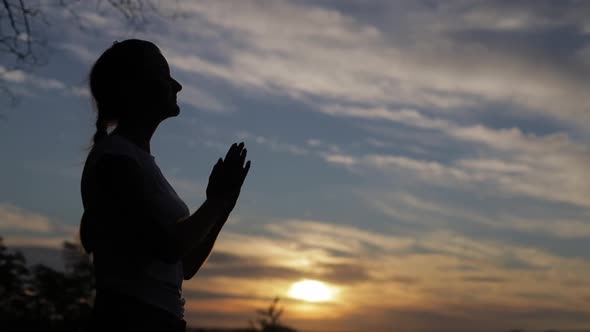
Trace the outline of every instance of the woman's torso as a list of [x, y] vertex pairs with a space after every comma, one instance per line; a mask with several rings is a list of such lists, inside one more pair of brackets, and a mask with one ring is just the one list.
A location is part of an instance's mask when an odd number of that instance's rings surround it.
[[189, 210], [162, 174], [153, 157], [122, 136], [112, 134], [97, 143], [88, 155], [82, 176], [81, 189], [86, 218], [91, 225], [90, 230], [108, 226], [107, 232], [95, 232], [102, 235], [95, 239], [97, 246], [93, 253], [93, 261], [95, 268], [97, 288], [108, 289], [118, 291], [165, 310], [182, 319], [184, 315], [184, 299], [182, 295], [183, 270], [181, 261], [168, 263], [154, 257], [145, 264], [138, 265], [127, 264], [134, 267], [134, 271], [121, 269], [121, 260], [133, 260], [133, 257], [126, 257], [119, 248], [112, 246], [106, 237], [118, 230], [112, 221], [125, 222], [125, 220], [118, 220], [115, 211], [110, 214], [109, 207], [98, 193], [99, 185], [96, 174], [96, 163], [105, 155], [121, 155], [132, 159], [139, 165], [143, 184], [141, 191], [149, 203], [144, 206], [129, 206], [130, 209], [142, 209], [152, 217], [140, 222], [157, 222], [164, 227], [170, 227], [179, 219], [189, 215]]

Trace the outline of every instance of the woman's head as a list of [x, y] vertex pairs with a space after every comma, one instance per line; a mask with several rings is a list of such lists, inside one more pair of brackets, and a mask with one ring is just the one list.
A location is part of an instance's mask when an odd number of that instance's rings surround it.
[[107, 135], [107, 128], [111, 125], [127, 122], [139, 125], [161, 121], [169, 117], [178, 115], [179, 110], [176, 101], [176, 93], [182, 89], [181, 85], [171, 77], [168, 64], [156, 45], [148, 41], [132, 39], [116, 42], [99, 57], [90, 72], [90, 90], [93, 97], [98, 114], [96, 124], [97, 131], [93, 138], [95, 143]]

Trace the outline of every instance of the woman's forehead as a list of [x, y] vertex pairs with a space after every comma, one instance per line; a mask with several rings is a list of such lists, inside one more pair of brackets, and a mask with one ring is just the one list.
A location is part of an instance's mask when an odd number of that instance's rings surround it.
[[142, 61], [147, 70], [151, 69], [159, 71], [169, 71], [169, 66], [167, 61], [163, 55], [159, 52], [149, 52], [151, 53], [145, 55], [143, 61]]

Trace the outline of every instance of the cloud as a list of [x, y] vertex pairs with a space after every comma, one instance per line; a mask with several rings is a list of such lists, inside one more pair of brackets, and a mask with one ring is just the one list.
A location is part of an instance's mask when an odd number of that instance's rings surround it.
[[[512, 314], [523, 319], [535, 312], [559, 311], [563, 314], [577, 310], [571, 296], [581, 289], [575, 285], [565, 285], [552, 268], [556, 266], [582, 276], [589, 265], [579, 260], [560, 258], [535, 250], [490, 242], [470, 240], [455, 234], [439, 233], [424, 234], [417, 239], [418, 245], [433, 249], [428, 252], [418, 251], [402, 253], [378, 240], [382, 237], [396, 237], [389, 233], [359, 230], [353, 227], [317, 221], [289, 220], [280, 228], [285, 230], [281, 236], [223, 234], [215, 252], [197, 277], [199, 282], [188, 282], [186, 295], [189, 300], [187, 313], [209, 311], [219, 313], [219, 305], [231, 305], [233, 314], [247, 312], [266, 295], [286, 293], [290, 285], [301, 277], [312, 277], [338, 286], [340, 290], [338, 304], [330, 309], [330, 314], [342, 321], [356, 321], [356, 315], [366, 315], [372, 311], [378, 317], [392, 317], [380, 315], [381, 310], [399, 313], [415, 311], [443, 318], [446, 327], [468, 321], [460, 312], [472, 312], [468, 317], [477, 316], [473, 323], [483, 318], [491, 310], [498, 315]], [[325, 250], [335, 246], [318, 241], [308, 241], [308, 237], [318, 233], [334, 239], [337, 233], [343, 243], [361, 243], [350, 253], [342, 257], [339, 250]], [[549, 268], [542, 270], [511, 270], [498, 264], [507, 253], [525, 259], [533, 264], [543, 264]], [[558, 296], [549, 301], [533, 300], [522, 296], [523, 288], [532, 293], [549, 293]], [[304, 310], [289, 302], [288, 307], [294, 320], [306, 315]], [[478, 268], [447, 270], [442, 274], [439, 268], [453, 265], [458, 266], [469, 264]], [[211, 289], [225, 290], [215, 294], [200, 294]], [[374, 319], [376, 324], [382, 324], [390, 320]], [[287, 260], [304, 258], [296, 264]], [[328, 261], [340, 261], [340, 263], [324, 263]], [[309, 264], [298, 264], [306, 260]], [[265, 280], [263, 287], [259, 280]], [[368, 241], [377, 240], [373, 245]], [[424, 328], [432, 325], [424, 323]], [[315, 310], [322, 310], [320, 305]]]
[[[384, 170], [403, 169], [414, 172], [429, 179], [449, 177], [448, 183], [493, 184], [496, 190], [584, 206], [589, 204], [589, 190], [585, 184], [576, 180], [588, 167], [588, 153], [564, 134], [540, 136], [529, 134], [516, 127], [496, 129], [479, 124], [460, 125], [445, 117], [454, 112], [449, 109], [469, 111], [490, 106], [515, 107], [514, 111], [528, 117], [526, 109], [550, 115], [577, 125], [584, 123], [587, 77], [573, 59], [562, 66], [530, 52], [524, 52], [500, 45], [484, 35], [476, 40], [458, 36], [475, 30], [498, 31], [527, 31], [572, 25], [583, 31], [586, 24], [576, 9], [562, 7], [556, 17], [546, 15], [546, 4], [535, 6], [531, 11], [519, 5], [492, 5], [481, 3], [440, 5], [436, 11], [427, 6], [404, 4], [394, 10], [385, 5], [388, 14], [400, 19], [392, 27], [362, 20], [355, 13], [314, 5], [281, 1], [266, 7], [252, 1], [211, 3], [182, 3], [182, 10], [195, 17], [175, 33], [195, 43], [178, 43], [167, 37], [165, 52], [172, 66], [187, 74], [197, 73], [247, 89], [258, 89], [292, 96], [308, 102], [313, 98], [314, 109], [327, 114], [393, 122], [430, 130], [442, 131], [448, 138], [485, 146], [493, 153], [489, 157], [470, 156], [450, 164], [436, 159], [419, 159], [393, 154], [348, 155], [343, 151], [329, 151], [321, 156], [328, 162], [348, 167], [362, 165]], [[215, 111], [223, 111], [227, 106], [219, 98], [201, 89], [187, 86], [187, 103]], [[251, 138], [278, 151], [306, 154], [306, 148], [249, 133]], [[416, 39], [416, 43], [407, 43], [402, 35], [407, 32]], [[199, 41], [207, 41], [207, 50], [195, 48]], [[424, 108], [437, 116], [425, 116]], [[339, 105], [333, 106], [330, 100], [338, 100]], [[224, 15], [229, 9], [236, 15]], [[362, 105], [351, 107], [346, 102]], [[549, 191], [545, 188], [560, 188]]]
[[573, 220], [555, 219], [551, 220], [543, 219], [528, 219], [512, 217], [508, 223], [509, 227], [515, 230], [544, 234], [561, 238], [569, 239], [582, 238], [586, 239], [590, 237], [590, 222], [579, 220]]
[[[574, 27], [580, 32], [585, 32], [588, 23], [583, 13], [589, 8], [586, 3], [575, 4], [581, 6], [575, 10], [568, 6], [574, 2], [566, 2], [564, 7], [556, 8], [549, 2], [536, 2], [534, 7], [525, 2], [502, 2], [490, 3], [483, 1], [478, 1], [466, 6], [462, 2], [444, 4], [440, 9], [444, 14], [438, 17], [443, 17], [446, 25], [452, 29], [479, 29], [514, 32], [542, 30], [561, 27]], [[452, 14], [454, 21], [446, 20]]]
[[306, 278], [318, 279], [326, 282], [338, 284], [351, 284], [356, 282], [372, 280], [372, 278], [362, 267], [355, 263], [320, 263], [315, 264], [313, 269], [290, 266], [277, 266], [276, 262], [268, 261], [268, 257], [262, 256], [254, 257], [250, 255], [243, 255], [231, 253], [224, 251], [217, 251], [208, 259], [207, 263], [199, 273], [200, 277], [236, 278], [243, 279], [245, 278], [254, 280], [259, 279], [270, 279], [295, 280]]
[[[445, 273], [446, 278], [456, 277], [460, 280], [469, 280], [475, 282], [491, 282], [492, 275], [496, 282], [510, 280], [517, 284], [527, 278], [548, 273], [556, 266], [582, 272], [589, 264], [581, 259], [559, 257], [537, 248], [466, 237], [460, 234], [446, 231], [423, 231], [418, 235], [397, 235], [390, 232], [380, 232], [361, 230], [355, 227], [317, 221], [297, 220], [284, 220], [279, 223], [270, 224], [266, 228], [276, 236], [268, 237], [239, 235], [232, 233], [224, 235], [220, 240], [219, 249], [224, 255], [211, 261], [214, 265], [251, 264], [287, 267], [305, 273], [327, 277], [342, 274], [356, 275], [356, 278], [345, 278], [348, 283], [365, 280], [388, 282], [394, 280], [411, 283], [413, 278], [427, 284], [440, 282], [435, 280], [422, 278], [441, 268], [457, 265], [468, 265], [477, 267], [477, 275], [465, 275], [465, 269]], [[533, 269], [523, 270], [517, 275], [502, 267], [509, 258], [521, 260], [532, 266], [545, 267], [545, 270]], [[433, 266], [421, 265], [430, 260], [437, 261]], [[400, 279], [399, 271], [406, 271], [405, 275]]]
[[0, 66], [0, 77], [4, 80], [11, 82], [21, 83], [25, 81], [26, 79], [25, 73], [21, 70], [9, 70], [9, 69], [2, 66]]
[[298, 146], [293, 144], [287, 143], [281, 141], [276, 137], [268, 137], [257, 135], [244, 131], [240, 131], [237, 135], [238, 139], [245, 140], [252, 140], [256, 143], [267, 147], [271, 150], [277, 152], [286, 152], [290, 153], [294, 155], [306, 155], [310, 153], [308, 149], [302, 146]]
[[[422, 26], [418, 23], [435, 16], [428, 8], [421, 8], [421, 15], [410, 15], [417, 22], [407, 22], [419, 39], [415, 44], [404, 43], [402, 33], [409, 29], [389, 30], [362, 22], [350, 13], [309, 5], [303, 6], [281, 0], [267, 7], [251, 1], [234, 2], [192, 3], [183, 6], [186, 11], [200, 18], [189, 25], [194, 32], [201, 26], [217, 31], [218, 38], [225, 38], [221, 59], [210, 59], [189, 51], [190, 47], [179, 45], [169, 52], [171, 61], [183, 70], [224, 80], [241, 87], [261, 89], [297, 97], [312, 96], [372, 104], [404, 104], [409, 106], [432, 107], [443, 109], [471, 107], [488, 103], [506, 103], [569, 121], [588, 120], [585, 105], [588, 98], [584, 88], [588, 82], [587, 77], [577, 74], [568, 67], [542, 60], [532, 61], [533, 52], [522, 54], [505, 47], [487, 48], [485, 38], [470, 40], [456, 38], [452, 33], [473, 29], [472, 24], [454, 24], [453, 10], [443, 11], [445, 18]], [[461, 13], [458, 19], [467, 23], [491, 10], [487, 8], [474, 8], [469, 15]], [[499, 23], [500, 26], [522, 27], [531, 23]], [[402, 11], [390, 13], [403, 21], [410, 20], [400, 15]], [[237, 14], [229, 16], [222, 14], [229, 10]], [[197, 41], [200, 37], [196, 32], [194, 36]]]
[[440, 119], [430, 118], [413, 109], [404, 109], [394, 110], [381, 107], [373, 108], [347, 107], [340, 105], [326, 105], [319, 108], [321, 112], [334, 116], [360, 118], [370, 120], [384, 120], [392, 122], [401, 123], [415, 127], [433, 129], [443, 129], [451, 127], [453, 126], [450, 122]]
[[73, 236], [65, 235], [51, 235], [35, 236], [31, 236], [9, 235], [4, 240], [5, 244], [10, 247], [37, 247], [58, 248], [62, 247], [64, 241], [71, 241]]
[[[585, 176], [586, 171], [590, 166], [590, 150], [584, 145], [571, 139], [567, 133], [561, 132], [542, 135], [528, 134], [516, 127], [495, 129], [478, 124], [472, 125], [460, 125], [452, 121], [429, 117], [415, 110], [392, 110], [385, 108], [366, 108], [335, 106], [326, 106], [321, 111], [333, 116], [362, 118], [370, 121], [385, 120], [390, 122], [433, 131], [450, 146], [456, 141], [476, 146], [481, 152], [471, 157], [442, 162], [435, 160], [422, 160], [394, 154], [384, 154], [347, 155], [346, 150], [340, 148], [338, 153], [324, 152], [323, 159], [329, 163], [349, 167], [353, 166], [376, 169], [397, 174], [400, 169], [414, 172], [421, 180], [436, 181], [452, 186], [462, 186], [466, 183], [478, 184], [485, 183], [494, 185], [495, 190], [573, 204], [586, 207], [590, 207], [590, 182], [576, 180]], [[476, 154], [467, 149], [467, 153]]]
[[357, 252], [361, 249], [368, 246], [381, 248], [381, 250], [392, 251], [404, 250], [410, 247], [414, 244], [414, 240], [410, 238], [388, 234], [382, 234], [352, 226], [339, 225], [322, 221], [292, 219], [290, 220], [284, 220], [279, 224], [271, 224], [267, 226], [270, 232], [286, 238], [298, 239], [299, 243], [312, 245], [317, 248], [339, 251], [344, 253]]
[[93, 52], [89, 49], [79, 44], [72, 42], [63, 42], [59, 44], [58, 43], [58, 47], [70, 53], [86, 65], [90, 65], [94, 63], [100, 54], [97, 52]]
[[300, 272], [295, 269], [267, 264], [263, 259], [237, 255], [224, 252], [219, 252], [212, 255], [203, 269], [199, 272], [199, 276], [208, 277], [214, 276], [226, 278], [276, 279], [289, 279], [293, 280], [302, 276], [302, 272]]
[[[496, 159], [459, 159], [449, 166], [435, 161], [421, 160], [398, 156], [372, 154], [361, 156], [346, 155], [328, 151], [344, 151], [341, 147], [315, 139], [308, 140], [305, 153], [316, 155], [331, 164], [344, 166], [351, 169], [358, 168], [377, 169], [387, 173], [409, 172], [418, 180], [429, 184], [436, 183], [448, 185], [455, 189], [468, 189], [481, 191], [481, 184], [495, 184], [497, 187], [486, 187], [489, 193], [494, 188], [501, 194], [517, 193], [527, 196], [530, 192], [517, 190], [510, 186], [527, 181], [531, 174], [538, 172], [539, 165], [533, 163], [533, 157], [530, 161], [510, 160], [512, 152], [521, 160], [525, 154], [539, 154], [535, 161], [541, 160], [552, 150], [564, 153], [568, 151], [583, 151], [580, 146], [568, 141], [567, 137], [555, 135], [545, 137], [527, 136], [516, 130], [492, 130], [484, 129], [488, 136], [482, 139], [486, 146], [491, 145], [493, 149], [502, 153], [509, 152], [508, 160]], [[501, 229], [537, 234], [560, 238], [584, 238], [588, 236], [585, 230], [588, 225], [580, 220], [562, 220], [558, 217], [515, 218], [509, 215], [497, 216], [485, 216], [486, 212], [448, 206], [451, 202], [436, 203], [432, 201], [426, 201], [409, 193], [399, 193], [387, 200], [382, 199], [392, 195], [382, 193], [380, 198], [369, 199], [369, 204], [395, 219], [425, 225], [431, 223], [433, 218], [442, 216], [450, 221], [458, 218], [466, 222], [479, 224], [488, 228]], [[300, 148], [290, 144], [247, 133], [241, 133], [240, 138], [255, 139], [259, 143], [268, 145], [271, 149], [290, 152], [296, 155]], [[564, 192], [550, 193], [547, 188], [538, 187], [542, 190], [529, 195], [552, 201], [558, 194], [563, 196]], [[407, 209], [409, 208], [428, 213], [429, 220]], [[452, 130], [465, 128], [446, 122], [445, 129]], [[581, 201], [579, 197], [574, 201], [568, 200], [558, 196], [556, 201], [575, 202]], [[564, 185], [556, 181], [552, 189]], [[510, 135], [510, 139], [503, 140], [504, 133]], [[557, 167], [566, 168], [572, 166], [558, 164]], [[368, 171], [364, 173], [373, 177], [375, 173]], [[507, 157], [499, 153], [498, 157]], [[546, 178], [553, 175], [542, 175]], [[531, 178], [531, 182], [538, 181]]]
[[489, 276], [467, 276], [462, 278], [462, 280], [467, 282], [484, 283], [504, 283], [508, 281], [507, 279], [497, 277]]
[[30, 73], [25, 72], [21, 70], [10, 70], [0, 65], [0, 79], [14, 86], [11, 87], [12, 91], [20, 95], [27, 96], [37, 96], [40, 91], [57, 91], [66, 96], [85, 97], [90, 96], [87, 88], [74, 85], [70, 86], [56, 78], [52, 78], [44, 77]]
[[26, 247], [39, 247], [56, 248], [61, 247], [64, 241], [71, 241], [77, 236], [78, 230], [77, 226], [70, 225], [57, 221], [52, 220], [48, 217], [42, 214], [22, 208], [11, 203], [5, 202], [0, 202], [0, 230], [2, 233], [3, 241], [7, 246]]
[[590, 223], [584, 220], [584, 214], [571, 214], [581, 219], [564, 219], [561, 212], [536, 214], [526, 211], [511, 211], [505, 207], [505, 201], [496, 201], [492, 198], [486, 199], [485, 210], [471, 202], [459, 202], [443, 198], [430, 198], [406, 192], [397, 192], [369, 193], [361, 191], [358, 197], [365, 201], [368, 206], [377, 210], [394, 220], [417, 226], [429, 228], [450, 228], [458, 230], [467, 227], [475, 228], [482, 232], [505, 230], [517, 235], [522, 234], [539, 235], [545, 238], [562, 239], [584, 239], [590, 237]]
[[0, 203], [0, 228], [4, 231], [23, 231], [39, 233], [48, 233], [54, 230], [54, 227], [47, 217], [36, 213], [27, 211], [10, 203]]
[[326, 264], [318, 269], [326, 271], [315, 275], [316, 278], [336, 284], [352, 284], [360, 282], [367, 282], [375, 279], [369, 274], [369, 273], [364, 266], [356, 262], [354, 263]]
[[199, 110], [204, 110], [216, 113], [226, 113], [231, 112], [234, 108], [223, 101], [217, 97], [210, 93], [200, 89], [188, 82], [189, 83], [183, 83], [183, 88], [179, 95], [180, 101], [186, 102], [188, 104]]
[[[211, 3], [182, 3], [182, 9], [195, 17], [176, 33], [183, 36], [182, 43], [166, 42], [170, 47], [165, 50], [171, 65], [186, 73], [198, 73], [243, 87], [283, 93], [309, 101], [305, 96], [313, 96], [316, 110], [327, 114], [393, 122], [443, 132], [452, 139], [483, 145], [492, 150], [492, 156], [474, 156], [449, 164], [433, 159], [418, 159], [400, 155], [373, 154], [360, 157], [331, 150], [322, 156], [328, 162], [345, 166], [366, 165], [380, 169], [400, 169], [413, 170], [428, 178], [449, 176], [449, 181], [491, 183], [502, 191], [584, 206], [589, 204], [589, 187], [577, 179], [589, 165], [589, 153], [563, 134], [540, 136], [529, 134], [516, 127], [495, 129], [479, 124], [459, 125], [445, 117], [452, 113], [447, 109], [483, 108], [490, 103], [494, 105], [516, 106], [515, 112], [529, 115], [523, 108], [548, 114], [577, 125], [584, 123], [587, 77], [574, 59], [562, 65], [536, 59], [544, 57], [495, 44], [494, 40], [483, 35], [477, 41], [457, 36], [474, 30], [523, 31], [540, 30], [572, 25], [582, 33], [587, 24], [579, 12], [571, 7], [560, 8], [556, 17], [546, 15], [549, 4], [530, 6], [479, 3], [440, 5], [436, 11], [427, 6], [404, 4], [394, 10], [386, 5], [387, 13], [399, 18], [394, 27], [361, 20], [355, 13], [315, 5], [279, 1], [268, 7], [252, 1]], [[220, 112], [228, 107], [218, 98], [198, 88], [187, 86], [187, 103]], [[253, 135], [257, 141], [274, 149], [307, 154], [301, 146], [281, 144], [278, 139]], [[402, 35], [410, 30], [417, 38], [417, 43], [406, 43]], [[323, 103], [334, 99], [345, 105], [347, 101], [364, 106], [354, 107]], [[201, 40], [211, 41], [206, 52], [195, 48]], [[55, 88], [59, 83], [39, 80], [40, 87]], [[87, 57], [70, 45], [64, 45], [82, 58]], [[425, 116], [424, 108], [438, 116]], [[97, 25], [105, 24], [85, 14]], [[229, 10], [236, 13], [230, 17], [223, 14]], [[195, 43], [183, 42], [193, 39]]]
[[325, 161], [329, 163], [334, 164], [346, 166], [352, 166], [358, 163], [358, 160], [351, 156], [338, 154], [330, 153], [325, 153], [322, 155]]

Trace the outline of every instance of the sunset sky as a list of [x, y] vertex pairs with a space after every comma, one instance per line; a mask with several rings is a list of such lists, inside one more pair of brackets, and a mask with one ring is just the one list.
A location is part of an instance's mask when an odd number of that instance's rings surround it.
[[[252, 165], [237, 206], [221, 234], [210, 260], [192, 280], [185, 282], [186, 319], [190, 325], [242, 327], [277, 295], [285, 307], [283, 323], [303, 331], [500, 331], [508, 329], [590, 328], [590, 1], [337, 1], [196, 1], [160, 2], [164, 16], [151, 15], [144, 30], [131, 29], [120, 14], [90, 1], [75, 5], [78, 17], [56, 6], [45, 11], [50, 25], [35, 25], [49, 41], [46, 65], [5, 75], [3, 82], [20, 101], [14, 107], [2, 106], [0, 125], [0, 233], [9, 247], [60, 247], [62, 241], [75, 239], [82, 211], [79, 180], [95, 126], [86, 77], [94, 60], [115, 41], [133, 37], [155, 41], [169, 62], [172, 74], [184, 87], [178, 96], [181, 114], [162, 123], [152, 140], [152, 152], [163, 173], [193, 212], [205, 200], [205, 188], [211, 168], [233, 142], [245, 142]], [[289, 291], [294, 283], [306, 279], [322, 281], [334, 296], [318, 303], [294, 298]], [[166, 18], [171, 13], [183, 14], [174, 19]]]

